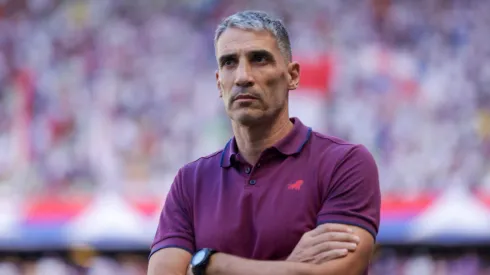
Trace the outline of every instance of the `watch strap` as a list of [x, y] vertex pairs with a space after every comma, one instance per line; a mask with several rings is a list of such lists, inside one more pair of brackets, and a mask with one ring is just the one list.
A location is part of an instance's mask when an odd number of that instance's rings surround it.
[[206, 251], [204, 259], [198, 264], [192, 267], [192, 273], [195, 275], [205, 275], [205, 274], [207, 267], [208, 266], [212, 255], [216, 253], [217, 253], [217, 251], [213, 249], [207, 248], [205, 248], [199, 251], [205, 250]]

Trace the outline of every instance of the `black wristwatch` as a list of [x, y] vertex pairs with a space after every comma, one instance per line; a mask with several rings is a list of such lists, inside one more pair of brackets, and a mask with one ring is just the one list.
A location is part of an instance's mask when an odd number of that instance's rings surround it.
[[205, 272], [208, 265], [211, 257], [216, 251], [207, 247], [196, 252], [193, 256], [191, 260], [191, 265], [192, 273], [195, 275], [205, 275]]

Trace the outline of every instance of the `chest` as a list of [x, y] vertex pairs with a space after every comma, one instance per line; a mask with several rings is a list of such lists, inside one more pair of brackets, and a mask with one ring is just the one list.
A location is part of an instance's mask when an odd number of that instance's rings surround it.
[[[316, 174], [306, 170], [301, 173], [287, 170], [260, 176], [252, 174], [250, 176], [236, 175], [229, 178], [223, 178], [218, 184], [214, 184], [207, 188], [202, 188], [198, 194], [194, 210], [194, 225], [196, 248], [210, 247], [222, 252], [253, 259], [274, 260], [284, 259], [289, 255], [303, 234], [316, 226], [318, 214], [322, 205], [322, 193]], [[250, 184], [250, 180], [255, 180], [254, 185]]]

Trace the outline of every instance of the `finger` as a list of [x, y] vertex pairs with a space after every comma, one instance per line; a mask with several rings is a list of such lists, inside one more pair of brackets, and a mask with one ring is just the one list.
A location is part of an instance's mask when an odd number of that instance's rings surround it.
[[320, 264], [325, 262], [328, 261], [344, 257], [348, 254], [348, 250], [346, 249], [335, 249], [337, 250], [332, 250], [318, 254], [314, 259], [312, 262], [312, 263], [316, 264]]
[[349, 242], [325, 242], [314, 246], [309, 249], [310, 250], [309, 254], [315, 256], [322, 253], [333, 250], [336, 250], [345, 249], [349, 251], [355, 251], [357, 247], [357, 244]]
[[310, 232], [310, 236], [315, 236], [328, 232], [342, 232], [353, 233], [353, 231], [349, 226], [341, 224], [326, 223], [318, 226]]
[[310, 238], [309, 243], [314, 246], [315, 245], [322, 243], [329, 242], [348, 242], [357, 244], [360, 242], [360, 238], [357, 236], [349, 233], [337, 232], [327, 232], [329, 233], [325, 233], [318, 235], [315, 237]]

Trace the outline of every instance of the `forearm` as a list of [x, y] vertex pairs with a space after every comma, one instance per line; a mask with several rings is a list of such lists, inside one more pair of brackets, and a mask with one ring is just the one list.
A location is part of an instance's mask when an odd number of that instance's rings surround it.
[[315, 267], [314, 265], [302, 263], [297, 263], [281, 261], [259, 261], [246, 259], [222, 253], [216, 253], [212, 258], [205, 275], [275, 275], [279, 274], [284, 275], [307, 275], [314, 274], [313, 271]]

